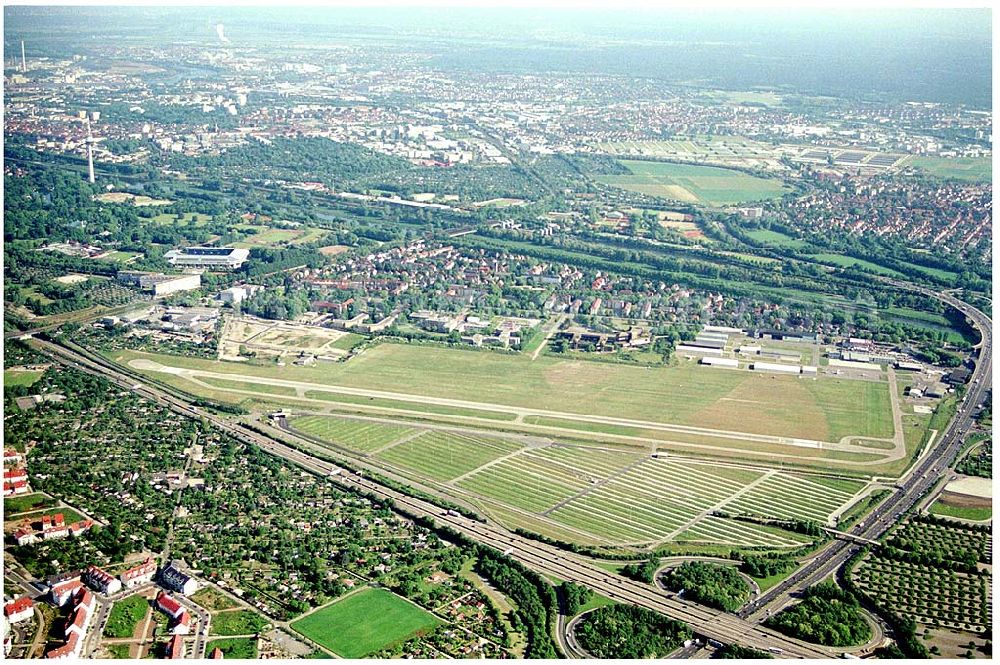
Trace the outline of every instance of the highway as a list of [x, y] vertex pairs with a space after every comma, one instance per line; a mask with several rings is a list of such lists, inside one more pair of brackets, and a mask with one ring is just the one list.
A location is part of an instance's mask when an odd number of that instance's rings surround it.
[[[985, 314], [950, 294], [935, 292], [928, 289], [887, 279], [898, 287], [916, 291], [943, 301], [965, 314], [981, 334], [976, 367], [967, 385], [964, 399], [958, 406], [956, 415], [925, 457], [898, 484], [899, 489], [885, 500], [865, 519], [848, 532], [850, 536], [863, 541], [875, 541], [882, 537], [946, 472], [962, 448], [964, 435], [971, 426], [976, 408], [984, 399], [991, 386], [992, 372], [992, 335], [991, 320]], [[835, 540], [804, 567], [739, 612], [738, 616], [759, 623], [788, 603], [798, 593], [836, 571], [864, 546], [856, 542]]]
[[[689, 624], [698, 635], [724, 643], [734, 643], [764, 651], [779, 650], [782, 657], [831, 658], [843, 651], [805, 643], [759, 625], [771, 609], [778, 608], [796, 593], [835, 571], [862, 547], [858, 543], [835, 540], [805, 566], [734, 616], [676, 598], [669, 598], [655, 588], [602, 569], [583, 558], [555, 547], [513, 534], [502, 528], [463, 517], [444, 514], [441, 508], [380, 485], [225, 418], [194, 407], [178, 397], [142, 382], [115, 365], [102, 359], [94, 360], [55, 344], [34, 339], [33, 344], [71, 366], [104, 376], [118, 385], [189, 416], [203, 418], [236, 437], [345, 486], [358, 488], [378, 497], [392, 500], [400, 511], [415, 517], [430, 518], [476, 541], [505, 552], [536, 572], [579, 583], [618, 601], [645, 607]], [[962, 447], [962, 434], [969, 428], [974, 410], [990, 387], [992, 338], [989, 317], [952, 296], [904, 285], [947, 302], [967, 315], [982, 335], [977, 366], [956, 416], [934, 447], [899, 485], [901, 489], [887, 499], [849, 533], [858, 538], [877, 541], [945, 471]]]

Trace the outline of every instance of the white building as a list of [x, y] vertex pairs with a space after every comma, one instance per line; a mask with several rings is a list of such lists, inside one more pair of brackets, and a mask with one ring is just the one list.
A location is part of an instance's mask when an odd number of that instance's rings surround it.
[[751, 370], [789, 374], [799, 374], [801, 370], [800, 366], [796, 365], [785, 365], [773, 363], [759, 362], [755, 362], [751, 364]]
[[249, 250], [244, 248], [193, 247], [170, 250], [164, 254], [164, 258], [172, 265], [183, 268], [201, 268], [213, 270], [236, 270], [249, 258]]
[[119, 579], [94, 565], [90, 565], [84, 574], [83, 578], [90, 587], [106, 595], [111, 595], [121, 590], [122, 584]]
[[156, 563], [152, 558], [148, 558], [145, 562], [135, 567], [129, 569], [121, 573], [119, 578], [122, 585], [126, 588], [132, 588], [148, 582], [152, 580], [156, 573], [157, 567]]
[[723, 367], [727, 368], [738, 369], [738, 360], [731, 358], [707, 357], [702, 357], [699, 362], [704, 365]]
[[130, 271], [124, 271], [118, 273], [118, 280], [123, 283], [136, 286], [144, 291], [151, 292], [155, 295], [160, 296], [178, 292], [197, 289], [201, 286], [201, 274], [167, 275], [160, 273], [146, 273]]

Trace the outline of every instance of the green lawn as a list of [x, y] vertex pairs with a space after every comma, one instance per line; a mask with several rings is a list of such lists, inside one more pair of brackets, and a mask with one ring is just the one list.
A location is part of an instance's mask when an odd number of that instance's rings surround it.
[[805, 245], [803, 240], [796, 239], [786, 234], [769, 229], [759, 228], [761, 229], [744, 230], [744, 234], [753, 240], [761, 243], [765, 243], [770, 245], [781, 246], [797, 249]]
[[139, 622], [145, 618], [150, 606], [149, 601], [144, 597], [136, 595], [117, 602], [113, 606], [107, 623], [104, 629], [104, 636], [111, 638], [127, 638], [132, 636]]
[[821, 253], [813, 256], [814, 259], [822, 263], [832, 264], [841, 267], [858, 267], [867, 269], [879, 274], [896, 277], [902, 276], [896, 271], [872, 262], [844, 255], [832, 253]]
[[40, 493], [34, 493], [7, 498], [4, 499], [4, 513], [8, 518], [15, 514], [36, 511], [45, 509], [49, 509], [58, 504], [56, 500]]
[[687, 202], [716, 206], [729, 205], [758, 200], [779, 198], [789, 190], [780, 180], [759, 178], [736, 170], [705, 166], [660, 162], [623, 160], [619, 162], [631, 171], [630, 175], [604, 175], [597, 177], [601, 182], [635, 192]]
[[223, 652], [225, 659], [231, 660], [242, 659], [256, 659], [258, 655], [256, 643], [256, 640], [252, 638], [233, 638], [231, 639], [218, 639], [208, 642], [206, 646], [206, 657], [211, 654], [214, 649], [218, 648]]
[[[530, 409], [542, 408], [569, 413], [597, 415], [811, 439], [834, 440], [846, 435], [882, 437], [892, 434], [887, 382], [861, 382], [824, 377], [811, 380], [762, 373], [712, 371], [693, 363], [650, 368], [542, 356], [533, 361], [526, 357], [463, 350], [385, 343], [347, 362], [313, 367], [267, 367], [127, 351], [113, 352], [112, 358], [150, 358], [166, 365], [248, 375], [478, 402]], [[323, 431], [320, 422], [332, 419], [299, 418], [294, 423], [300, 430], [366, 452], [391, 442], [397, 433], [380, 426], [381, 435]], [[157, 372], [149, 374], [160, 379], [168, 376]]]
[[964, 507], [951, 505], [938, 500], [933, 503], [929, 508], [929, 512], [935, 515], [977, 521], [984, 521], [992, 518], [992, 509], [989, 507]]
[[490, 461], [517, 450], [521, 447], [505, 439], [469, 436], [447, 432], [427, 431], [417, 437], [379, 453], [378, 457], [392, 463], [415, 470], [437, 480], [448, 481], [472, 470]]
[[906, 164], [935, 176], [972, 182], [989, 182], [992, 177], [992, 162], [991, 157], [966, 158], [918, 157], [914, 157]]
[[268, 624], [267, 620], [255, 612], [247, 610], [224, 611], [213, 614], [209, 632], [213, 635], [248, 635], [258, 633]]
[[339, 444], [360, 452], [371, 452], [413, 433], [418, 430], [403, 426], [386, 425], [326, 416], [306, 416], [292, 419], [291, 424], [297, 430], [324, 440]]
[[308, 638], [345, 658], [359, 658], [420, 633], [426, 633], [441, 623], [438, 619], [421, 608], [384, 589], [367, 588], [350, 595], [292, 623], [291, 627]]
[[237, 608], [239, 606], [236, 602], [217, 590], [209, 586], [205, 586], [191, 597], [198, 604], [210, 611], [214, 611]]
[[3, 376], [4, 386], [30, 386], [39, 380], [45, 372], [41, 371], [17, 371], [5, 370]]

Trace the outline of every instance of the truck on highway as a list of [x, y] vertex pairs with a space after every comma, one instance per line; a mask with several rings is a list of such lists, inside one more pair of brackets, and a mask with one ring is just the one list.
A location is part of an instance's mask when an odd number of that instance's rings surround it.
[[776, 647], [770, 647], [769, 646], [768, 651], [775, 654], [779, 654], [783, 653], [783, 649]]

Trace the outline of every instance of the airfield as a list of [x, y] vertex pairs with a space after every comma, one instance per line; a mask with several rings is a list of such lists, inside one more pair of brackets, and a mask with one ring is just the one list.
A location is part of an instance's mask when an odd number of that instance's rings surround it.
[[384, 342], [344, 362], [326, 361], [310, 366], [259, 361], [234, 363], [131, 351], [112, 352], [108, 357], [155, 380], [196, 395], [248, 407], [259, 415], [280, 408], [291, 414], [286, 425], [315, 445], [467, 503], [509, 527], [520, 527], [566, 541], [608, 546], [683, 543], [711, 547], [763, 545], [775, 549], [796, 549], [806, 538], [785, 530], [731, 518], [740, 515], [756, 520], [808, 520], [832, 526], [859, 501], [904, 471], [928, 435], [929, 415], [918, 413], [902, 401], [904, 379], [884, 371], [861, 376], [792, 376], [713, 368], [682, 359], [664, 368], [618, 365], [546, 355], [526, 356]]

